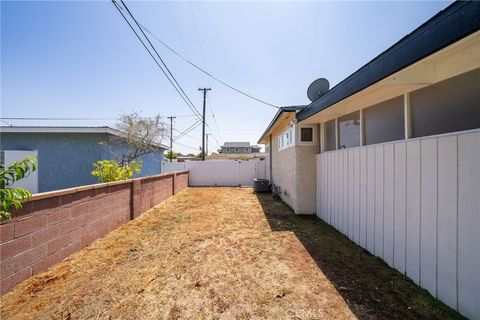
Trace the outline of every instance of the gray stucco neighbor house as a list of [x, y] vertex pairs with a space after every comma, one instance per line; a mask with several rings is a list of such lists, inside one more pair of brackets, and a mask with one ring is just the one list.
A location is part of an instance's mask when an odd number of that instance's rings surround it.
[[[23, 127], [0, 127], [0, 151], [38, 150], [38, 191], [43, 192], [97, 183], [97, 179], [90, 174], [93, 169], [92, 164], [98, 160], [115, 159], [115, 153], [122, 151], [122, 146], [117, 144], [113, 147], [107, 148], [101, 143], [112, 137], [122, 135], [120, 131], [107, 127], [39, 127], [27, 126]], [[142, 171], [137, 177], [160, 174], [164, 151], [170, 148], [159, 143], [158, 151], [141, 157], [143, 164]]]
[[256, 153], [260, 152], [261, 147], [257, 145], [252, 145], [251, 146], [249, 142], [226, 142], [221, 146], [220, 153], [229, 154], [249, 154]]

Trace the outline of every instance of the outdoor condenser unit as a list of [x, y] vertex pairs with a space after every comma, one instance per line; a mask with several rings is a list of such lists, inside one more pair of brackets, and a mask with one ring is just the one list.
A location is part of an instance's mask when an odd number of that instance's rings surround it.
[[269, 180], [267, 179], [254, 179], [254, 192], [257, 193], [269, 192]]

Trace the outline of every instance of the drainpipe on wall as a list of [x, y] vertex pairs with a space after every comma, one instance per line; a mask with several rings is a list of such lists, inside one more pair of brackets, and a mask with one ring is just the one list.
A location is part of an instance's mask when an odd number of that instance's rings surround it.
[[272, 142], [272, 136], [270, 133], [269, 138], [269, 157], [270, 175], [270, 184], [273, 185], [273, 177], [272, 158], [273, 153], [272, 151], [273, 147]]

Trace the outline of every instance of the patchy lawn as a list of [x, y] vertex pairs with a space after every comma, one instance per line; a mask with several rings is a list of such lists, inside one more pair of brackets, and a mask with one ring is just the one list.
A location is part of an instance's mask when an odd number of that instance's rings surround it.
[[181, 192], [150, 211], [45, 272], [25, 281], [1, 299], [1, 319], [248, 319], [252, 318], [283, 319], [438, 319], [461, 318], [458, 314], [436, 300], [399, 273], [389, 268], [380, 260], [370, 255], [329, 226], [313, 216], [295, 216], [287, 206], [272, 199], [270, 195], [255, 195], [251, 189], [217, 188], [191, 188]]

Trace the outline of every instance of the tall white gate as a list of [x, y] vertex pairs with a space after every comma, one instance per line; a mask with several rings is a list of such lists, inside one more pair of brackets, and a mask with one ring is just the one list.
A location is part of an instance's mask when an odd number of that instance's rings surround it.
[[253, 186], [253, 179], [258, 178], [266, 178], [266, 161], [254, 160], [247, 161], [227, 160], [210, 160], [208, 161], [189, 161], [178, 163], [164, 163], [162, 167], [162, 172], [169, 172], [181, 170], [189, 170], [189, 186]]

